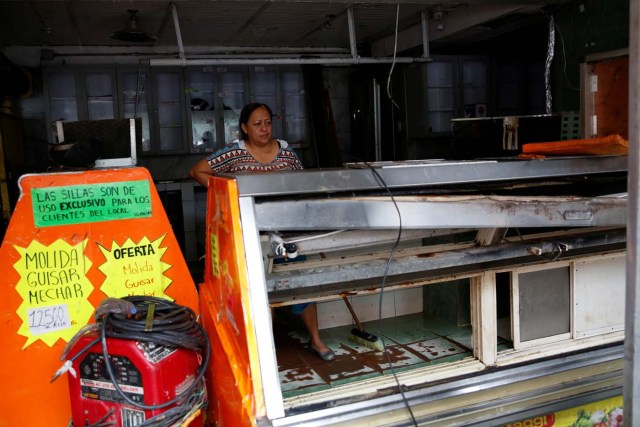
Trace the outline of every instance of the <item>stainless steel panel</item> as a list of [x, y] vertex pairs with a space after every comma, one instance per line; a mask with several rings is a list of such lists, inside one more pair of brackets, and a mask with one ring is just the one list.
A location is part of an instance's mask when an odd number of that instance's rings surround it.
[[[304, 262], [294, 264], [299, 269], [266, 275], [266, 283], [268, 291], [278, 291], [308, 288], [315, 288], [313, 292], [330, 294], [353, 289], [378, 287], [387, 268], [388, 284], [423, 280], [448, 274], [480, 271], [512, 263], [526, 264], [553, 259], [565, 259], [577, 253], [592, 251], [623, 250], [625, 245], [625, 231], [621, 229], [598, 233], [547, 239], [543, 241], [504, 244], [497, 246], [476, 247], [437, 253], [428, 247], [424, 247], [424, 253], [406, 257], [396, 256], [387, 267], [387, 258], [380, 258], [349, 264], [328, 265], [324, 267], [304, 268]], [[270, 295], [271, 300], [280, 299], [275, 295]]]
[[536, 160], [467, 161], [425, 161], [378, 164], [369, 167], [365, 165], [355, 165], [351, 168], [307, 170], [265, 175], [242, 175], [236, 177], [241, 196], [269, 196], [375, 190], [390, 188], [415, 188], [479, 182], [500, 182], [512, 180], [529, 180], [558, 177], [596, 175], [615, 172], [627, 172], [627, 156], [594, 156], [592, 157], [552, 158]]
[[255, 204], [258, 230], [388, 229], [394, 229], [402, 226], [403, 229], [438, 228], [532, 227], [624, 226], [626, 222], [626, 198], [615, 197], [579, 198], [502, 197], [488, 197], [422, 196], [418, 197], [395, 197], [393, 201], [389, 197], [369, 198], [356, 197], [350, 198], [275, 201]]

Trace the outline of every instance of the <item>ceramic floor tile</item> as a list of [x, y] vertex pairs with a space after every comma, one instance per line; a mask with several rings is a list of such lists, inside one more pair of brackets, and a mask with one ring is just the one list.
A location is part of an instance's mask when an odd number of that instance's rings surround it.
[[351, 382], [351, 379], [357, 378], [359, 380], [376, 376], [382, 374], [372, 366], [363, 363], [361, 359], [354, 357], [338, 357], [332, 363], [331, 372], [328, 371], [328, 382], [333, 385]]
[[386, 354], [382, 352], [379, 361], [379, 368], [382, 370], [386, 370], [390, 369], [389, 364], [389, 360], [394, 368], [392, 369], [397, 369], [410, 366], [414, 367], [428, 362], [427, 358], [417, 352], [413, 351], [410, 345], [391, 345], [386, 347]]
[[317, 374], [314, 370], [307, 366], [290, 369], [284, 369], [279, 371], [280, 384], [283, 392], [290, 391], [296, 389], [307, 389], [313, 386], [322, 386], [326, 385], [326, 381]]
[[429, 329], [424, 327], [424, 321], [420, 313], [391, 319], [384, 319], [380, 321], [376, 321], [368, 322], [368, 326], [364, 328], [369, 332], [380, 336], [383, 335], [392, 339], [397, 342], [405, 344], [422, 339], [436, 338], [438, 335], [433, 334]]
[[473, 347], [471, 330], [467, 331], [447, 336], [448, 339], [453, 341], [464, 348], [471, 351]]
[[[349, 325], [321, 330], [320, 334], [326, 345], [335, 352], [335, 360], [328, 362], [322, 360], [308, 349], [308, 337], [304, 330], [289, 330], [291, 323], [281, 322], [274, 326], [274, 336], [276, 340], [276, 352], [279, 365], [279, 374], [284, 397], [291, 397], [392, 373], [405, 371], [433, 364], [445, 363], [471, 356], [471, 327], [459, 328], [438, 320], [425, 318], [422, 312], [410, 315], [364, 323], [364, 329], [368, 332], [378, 335], [380, 342], [385, 344], [386, 351], [377, 351], [353, 341], [351, 331], [354, 325]], [[383, 330], [384, 336], [378, 331]]]
[[459, 346], [443, 338], [439, 338], [435, 339], [422, 341], [407, 345], [408, 347], [426, 356], [431, 360], [434, 360], [440, 358], [462, 353], [466, 353], [466, 350]]
[[437, 319], [431, 318], [423, 318], [423, 328], [424, 328], [432, 332], [438, 336], [445, 336], [457, 334], [461, 331], [461, 328], [467, 328], [457, 326], [445, 321]]

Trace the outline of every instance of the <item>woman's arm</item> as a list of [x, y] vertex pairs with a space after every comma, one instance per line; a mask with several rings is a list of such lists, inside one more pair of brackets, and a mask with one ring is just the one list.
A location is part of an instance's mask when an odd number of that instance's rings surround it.
[[214, 175], [208, 162], [207, 159], [202, 159], [195, 164], [190, 170], [189, 173], [190, 177], [203, 186], [208, 188], [208, 183], [209, 177]]

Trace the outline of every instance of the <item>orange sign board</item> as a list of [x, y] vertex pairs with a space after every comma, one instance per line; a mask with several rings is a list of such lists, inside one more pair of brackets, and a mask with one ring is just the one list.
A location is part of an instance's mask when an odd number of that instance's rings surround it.
[[143, 168], [119, 169], [56, 173], [23, 176], [19, 182], [21, 194], [0, 248], [0, 268], [2, 272], [0, 310], [3, 321], [0, 331], [3, 345], [0, 379], [5, 389], [0, 405], [0, 426], [31, 425], [67, 425], [71, 413], [67, 381], [62, 378], [50, 384], [51, 379], [62, 363], [59, 358], [67, 342], [84, 326], [93, 322], [93, 310], [107, 297], [121, 297], [131, 295], [150, 295], [169, 299], [198, 311], [199, 307], [196, 289], [149, 172]]
[[235, 180], [221, 177], [212, 177], [209, 182], [207, 206], [206, 256], [204, 282], [201, 286], [201, 309], [203, 320], [211, 341], [218, 349], [210, 367], [210, 387], [214, 404], [210, 406], [210, 417], [220, 426], [241, 426], [256, 425], [256, 418], [266, 417], [258, 366], [257, 348], [252, 319], [250, 312], [249, 288], [242, 233], [237, 186]]

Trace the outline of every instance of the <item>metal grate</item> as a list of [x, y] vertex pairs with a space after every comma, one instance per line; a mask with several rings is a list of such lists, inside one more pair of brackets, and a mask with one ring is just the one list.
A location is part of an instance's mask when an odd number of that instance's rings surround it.
[[578, 112], [574, 111], [565, 111], [561, 113], [561, 140], [571, 140], [580, 138], [580, 116]]

